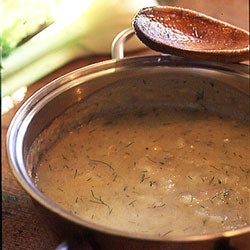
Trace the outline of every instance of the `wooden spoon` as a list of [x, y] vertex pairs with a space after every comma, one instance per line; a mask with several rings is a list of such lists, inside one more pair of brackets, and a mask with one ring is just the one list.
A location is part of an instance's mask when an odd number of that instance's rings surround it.
[[216, 61], [229, 62], [237, 62], [249, 60], [249, 32], [227, 23], [197, 12], [190, 10], [177, 7], [163, 6], [155, 6], [141, 9], [136, 15], [132, 24], [137, 37], [146, 45], [152, 49], [161, 52], [185, 57]]

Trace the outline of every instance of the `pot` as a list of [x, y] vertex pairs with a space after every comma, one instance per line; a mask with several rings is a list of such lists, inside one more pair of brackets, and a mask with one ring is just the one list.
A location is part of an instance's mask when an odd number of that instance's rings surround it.
[[13, 173], [20, 184], [33, 199], [38, 208], [43, 221], [47, 221], [51, 230], [65, 238], [75, 239], [74, 243], [82, 239], [87, 239], [94, 249], [247, 249], [250, 232], [249, 225], [233, 230], [197, 235], [157, 237], [138, 233], [132, 233], [89, 222], [76, 216], [60, 206], [43, 194], [36, 184], [38, 162], [41, 157], [61, 135], [98, 116], [104, 113], [118, 113], [129, 110], [143, 110], [145, 106], [154, 107], [165, 106], [177, 108], [197, 110], [249, 121], [249, 73], [247, 65], [239, 64], [226, 64], [194, 60], [166, 55], [157, 55], [123, 58], [123, 47], [126, 40], [132, 36], [133, 32], [130, 28], [117, 36], [113, 43], [112, 52], [113, 59], [76, 70], [54, 81], [42, 88], [30, 97], [17, 112], [10, 125], [7, 136], [7, 154]]

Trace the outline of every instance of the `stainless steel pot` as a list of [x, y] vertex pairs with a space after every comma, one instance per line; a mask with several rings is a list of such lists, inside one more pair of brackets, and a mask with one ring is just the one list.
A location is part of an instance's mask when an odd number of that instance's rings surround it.
[[[63, 236], [90, 238], [96, 249], [231, 249], [247, 249], [247, 240], [250, 235], [250, 226], [230, 231], [207, 235], [197, 235], [193, 236], [161, 238], [149, 237], [142, 234], [133, 234], [90, 223], [70, 213], [57, 205], [46, 197], [35, 185], [36, 164], [42, 151], [50, 146], [46, 139], [41, 142], [35, 154], [27, 160], [29, 151], [33, 143], [45, 128], [53, 127], [48, 133], [48, 137], [56, 139], [59, 133], [76, 126], [92, 115], [104, 111], [111, 112], [124, 109], [128, 106], [135, 108], [142, 107], [147, 104], [154, 105], [171, 105], [191, 108], [225, 114], [232, 117], [238, 117], [242, 119], [249, 119], [249, 69], [247, 65], [235, 64], [225, 64], [193, 60], [165, 55], [156, 55], [137, 57], [123, 58], [123, 47], [125, 42], [133, 33], [130, 28], [117, 36], [113, 43], [112, 54], [114, 59], [106, 61], [76, 70], [52, 82], [38, 91], [27, 100], [17, 112], [10, 125], [7, 136], [7, 152], [11, 168], [17, 180], [40, 208], [42, 216], [47, 217], [51, 227], [56, 227], [54, 231], [61, 232]], [[112, 98], [105, 95], [105, 90], [114, 87]], [[93, 105], [96, 101], [103, 103], [97, 108]], [[144, 82], [149, 81], [149, 85]]]

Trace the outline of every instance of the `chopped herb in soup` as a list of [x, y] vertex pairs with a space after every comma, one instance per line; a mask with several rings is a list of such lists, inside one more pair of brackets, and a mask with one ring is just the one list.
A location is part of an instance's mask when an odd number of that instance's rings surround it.
[[249, 124], [241, 121], [229, 119], [197, 111], [160, 109], [155, 108], [148, 111], [117, 115], [110, 114], [105, 116], [93, 119], [61, 137], [40, 160], [37, 175], [37, 185], [43, 193], [62, 207], [85, 220], [115, 229], [135, 233], [142, 233], [155, 236], [164, 237], [171, 235], [197, 235], [232, 230], [249, 225], [249, 175], [250, 171], [249, 160]]

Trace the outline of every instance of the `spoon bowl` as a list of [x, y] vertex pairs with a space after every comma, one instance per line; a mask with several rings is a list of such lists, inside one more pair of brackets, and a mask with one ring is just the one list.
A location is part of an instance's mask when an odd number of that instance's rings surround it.
[[249, 32], [225, 22], [216, 19], [198, 12], [178, 7], [162, 6], [155, 6], [141, 9], [136, 15], [133, 21], [132, 25], [137, 36], [145, 45], [154, 50], [169, 54], [172, 54], [185, 57], [224, 62], [239, 62], [249, 60]]

